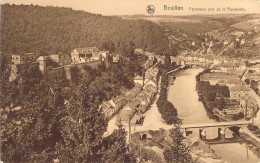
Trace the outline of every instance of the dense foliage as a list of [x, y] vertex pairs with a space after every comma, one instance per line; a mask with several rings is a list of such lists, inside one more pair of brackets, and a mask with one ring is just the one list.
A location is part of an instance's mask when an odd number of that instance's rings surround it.
[[[110, 76], [109, 80], [113, 80], [110, 85], [116, 84], [120, 89], [123, 79], [128, 80], [123, 76], [118, 77], [116, 72], [112, 71], [113, 68], [105, 70], [101, 74], [99, 69], [95, 70], [86, 67], [85, 73], [77, 84], [71, 86], [70, 93], [64, 94], [65, 87], [63, 79], [58, 78], [53, 81], [47, 81], [38, 69], [38, 64], [32, 63], [28, 63], [19, 68], [18, 76], [16, 80], [9, 82], [9, 68], [5, 64], [1, 65], [1, 75], [5, 76], [1, 80], [1, 109], [1, 159], [5, 162], [52, 162], [56, 160], [63, 162], [135, 162], [135, 157], [129, 149], [125, 141], [126, 133], [121, 127], [106, 138], [103, 137], [107, 127], [107, 121], [98, 106], [104, 100], [99, 91], [90, 87], [91, 83], [98, 82], [95, 77], [89, 78], [86, 73], [100, 74], [99, 78], [109, 79], [103, 76]], [[137, 73], [132, 69], [128, 69], [132, 74]], [[5, 63], [4, 58], [2, 58], [0, 63]], [[105, 93], [111, 90], [101, 90]]]
[[260, 137], [260, 130], [258, 126], [250, 124], [250, 126], [249, 124], [247, 128], [258, 137]]
[[[207, 68], [206, 70], [205, 70], [197, 75], [196, 78], [197, 81], [196, 86], [196, 90], [197, 90], [199, 95], [199, 99], [203, 102], [204, 106], [206, 109], [210, 118], [212, 118], [217, 120], [219, 119], [215, 116], [213, 116], [213, 111], [214, 109], [218, 109], [222, 111], [227, 105], [228, 107], [227, 101], [229, 101], [230, 93], [229, 88], [226, 86], [221, 86], [217, 84], [215, 85], [210, 85], [209, 81], [200, 81], [200, 75], [206, 72], [208, 72]], [[232, 119], [238, 119], [242, 116], [236, 117], [236, 116]]]
[[93, 69], [87, 66], [83, 67], [81, 70], [75, 67], [73, 69], [71, 73], [73, 77], [73, 85], [77, 86], [79, 81], [83, 78], [85, 83], [89, 88], [91, 90], [95, 91], [97, 96], [99, 96], [99, 101], [106, 101], [111, 99], [111, 98], [121, 94], [122, 90], [134, 88], [134, 76], [138, 75], [142, 75], [142, 64], [145, 62], [146, 58], [145, 56], [137, 56], [136, 55], [135, 60], [122, 59], [117, 63], [111, 64], [110, 67], [103, 67], [101, 66], [97, 69]]
[[96, 46], [101, 49], [120, 52], [125, 55], [131, 55], [134, 48], [142, 48], [148, 51], [152, 51], [158, 53], [162, 53], [168, 49], [168, 41], [164, 34], [162, 27], [157, 24], [144, 20], [125, 20], [119, 17], [113, 16], [104, 16], [97, 14], [92, 14], [82, 11], [75, 11], [70, 8], [44, 7], [30, 5], [13, 5], [5, 4], [1, 6], [1, 53], [8, 53], [36, 52], [38, 54], [48, 54], [62, 52], [70, 53], [74, 48], [90, 46]]
[[167, 73], [166, 75], [167, 70], [170, 70], [171, 68], [171, 61], [169, 56], [167, 55], [165, 59], [165, 61], [164, 68], [159, 71], [163, 71], [161, 77], [161, 81], [160, 94], [158, 99], [156, 103], [159, 111], [161, 113], [162, 117], [168, 125], [169, 124], [174, 124], [178, 123], [178, 115], [177, 110], [173, 105], [172, 103], [168, 101], [167, 96], [168, 98], [168, 87], [169, 81]]
[[164, 155], [164, 157], [167, 163], [189, 163], [193, 162], [190, 152], [190, 150], [186, 144], [185, 142], [185, 138], [180, 130], [180, 125], [175, 125], [175, 128], [171, 130], [170, 135], [170, 136], [172, 140], [171, 147], [167, 149], [165, 149], [163, 153]]

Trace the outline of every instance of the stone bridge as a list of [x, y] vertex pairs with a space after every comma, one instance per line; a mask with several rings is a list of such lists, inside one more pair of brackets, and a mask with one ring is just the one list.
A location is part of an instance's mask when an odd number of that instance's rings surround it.
[[191, 133], [195, 131], [196, 132], [198, 132], [200, 138], [206, 137], [210, 134], [208, 132], [207, 134], [207, 129], [210, 129], [218, 135], [218, 137], [220, 136], [225, 138], [229, 136], [226, 136], [226, 132], [229, 127], [237, 127], [241, 128], [243, 126], [248, 126], [249, 124], [253, 124], [253, 121], [232, 121], [230, 122], [214, 122], [208, 123], [190, 124], [183, 124], [180, 128], [185, 136], [187, 136], [191, 131]]
[[182, 66], [176, 69], [170, 71], [165, 74], [169, 74], [177, 71], [184, 68], [185, 66], [186, 65], [182, 65]]

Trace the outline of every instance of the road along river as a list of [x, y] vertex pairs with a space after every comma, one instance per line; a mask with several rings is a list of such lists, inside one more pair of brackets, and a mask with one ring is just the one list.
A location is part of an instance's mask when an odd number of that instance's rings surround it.
[[[168, 96], [168, 100], [177, 108], [178, 112], [178, 117], [183, 120], [183, 124], [201, 123], [214, 122], [214, 120], [209, 118], [205, 109], [202, 103], [198, 99], [198, 95], [196, 91], [196, 81], [195, 76], [204, 69], [187, 69], [176, 73], [176, 79], [174, 82], [174, 84], [169, 86]], [[246, 163], [251, 162], [249, 163], [259, 162], [260, 160], [254, 152], [247, 148], [246, 143], [228, 143], [226, 144], [220, 144], [210, 145], [211, 149], [215, 151], [217, 155], [221, 157], [224, 161], [232, 163]]]

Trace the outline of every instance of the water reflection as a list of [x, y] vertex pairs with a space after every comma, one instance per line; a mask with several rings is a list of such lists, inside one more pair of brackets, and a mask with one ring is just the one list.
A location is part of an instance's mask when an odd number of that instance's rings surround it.
[[207, 112], [206, 111], [203, 106], [202, 102], [198, 101], [198, 95], [195, 89], [196, 87], [196, 80], [195, 78], [197, 74], [203, 70], [204, 69], [188, 69], [176, 75], [178, 76], [174, 82], [174, 85], [169, 86], [168, 100], [173, 103], [173, 105], [177, 108], [179, 116], [179, 118], [183, 119], [183, 123], [201, 123], [214, 122], [214, 120], [208, 118]]
[[[198, 95], [195, 89], [196, 87], [196, 81], [195, 76], [204, 69], [187, 69], [176, 74], [177, 78], [174, 82], [174, 85], [169, 86], [168, 99], [178, 110], [179, 118], [183, 119], [183, 124], [197, 123], [201, 123], [214, 122], [214, 120], [208, 118], [207, 112], [203, 106], [202, 102], [198, 101]], [[233, 162], [238, 163], [251, 163], [260, 161], [260, 160], [252, 151], [247, 149], [246, 143], [229, 143], [227, 144], [221, 144], [211, 145], [211, 148], [214, 149], [217, 155], [223, 158], [225, 161], [233, 163]]]
[[218, 155], [222, 157], [222, 159], [230, 163], [256, 163], [260, 161], [260, 159], [249, 149], [245, 143], [230, 143], [228, 144], [221, 144], [211, 145], [211, 149], [213, 149], [217, 154]]

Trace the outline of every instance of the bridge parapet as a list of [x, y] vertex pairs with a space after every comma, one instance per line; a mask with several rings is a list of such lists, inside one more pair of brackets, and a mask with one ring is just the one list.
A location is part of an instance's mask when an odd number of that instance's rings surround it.
[[200, 128], [215, 127], [223, 127], [227, 126], [225, 127], [238, 126], [245, 126], [251, 124], [253, 124], [253, 121], [233, 121], [229, 122], [215, 122], [207, 123], [191, 124], [183, 124], [180, 128], [184, 129], [193, 128]]

